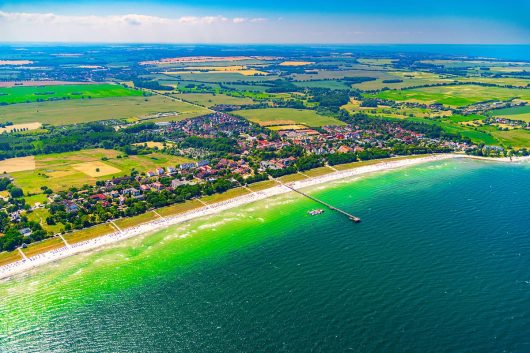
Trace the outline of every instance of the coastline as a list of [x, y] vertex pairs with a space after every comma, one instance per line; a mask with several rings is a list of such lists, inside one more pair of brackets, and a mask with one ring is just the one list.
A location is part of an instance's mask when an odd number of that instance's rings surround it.
[[[202, 207], [197, 209], [151, 221], [132, 227], [70, 245], [65, 246], [5, 265], [0, 267], [0, 280], [6, 279], [33, 269], [77, 254], [95, 250], [139, 235], [153, 232], [177, 224], [189, 221], [194, 219], [211, 215], [278, 195], [285, 194], [293, 191], [279, 183], [277, 186], [254, 192]], [[407, 167], [435, 161], [458, 158], [466, 158], [491, 161], [515, 163], [530, 159], [530, 157], [523, 157], [511, 160], [507, 158], [493, 158], [479, 157], [460, 154], [441, 154], [415, 158], [409, 158], [396, 160], [385, 159], [377, 163], [334, 172], [302, 180], [286, 183], [292, 187], [298, 189], [317, 185], [361, 175]]]

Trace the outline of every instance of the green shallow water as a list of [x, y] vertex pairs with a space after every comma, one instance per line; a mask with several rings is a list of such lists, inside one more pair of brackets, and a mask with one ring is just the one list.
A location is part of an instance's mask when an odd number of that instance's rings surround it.
[[109, 249], [68, 259], [12, 280], [0, 282], [0, 352], [367, 352], [382, 351], [415, 352], [530, 352], [530, 165], [504, 165], [471, 161], [445, 161], [384, 173], [310, 189], [312, 194], [360, 216], [364, 222], [355, 225], [339, 214], [328, 212], [311, 218], [305, 211], [319, 206], [296, 195], [285, 195], [127, 241]]

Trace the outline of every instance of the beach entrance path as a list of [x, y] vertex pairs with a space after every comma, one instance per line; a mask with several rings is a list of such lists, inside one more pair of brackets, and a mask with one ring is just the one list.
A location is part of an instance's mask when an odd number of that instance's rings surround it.
[[72, 247], [70, 245], [66, 240], [60, 233], [59, 236], [62, 240], [66, 246], [68, 248]]
[[21, 248], [17, 248], [17, 249], [21, 255], [24, 260], [28, 260], [27, 256], [25, 255]]
[[124, 231], [115, 223], [115, 222], [111, 220], [110, 222], [116, 229], [117, 230], [121, 233]]

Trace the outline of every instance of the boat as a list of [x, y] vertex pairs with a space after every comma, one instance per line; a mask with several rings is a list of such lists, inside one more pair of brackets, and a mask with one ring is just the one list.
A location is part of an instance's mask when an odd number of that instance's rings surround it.
[[325, 211], [322, 209], [314, 209], [316, 210], [312, 210], [308, 211], [308, 214], [312, 216], [318, 215], [323, 213]]

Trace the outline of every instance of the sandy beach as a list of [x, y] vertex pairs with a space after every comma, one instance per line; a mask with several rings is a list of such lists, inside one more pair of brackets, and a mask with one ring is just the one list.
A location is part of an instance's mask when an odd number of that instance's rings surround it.
[[[280, 184], [277, 186], [209, 205], [187, 212], [154, 220], [140, 225], [88, 240], [59, 248], [0, 267], [0, 279], [4, 279], [40, 266], [80, 253], [94, 250], [133, 237], [165, 228], [169, 226], [189, 221], [201, 217], [212, 215], [228, 209], [234, 208], [274, 196], [294, 191]], [[470, 158], [509, 162], [509, 159], [492, 159], [456, 154], [441, 154], [417, 158], [393, 160], [387, 159], [375, 164], [357, 167], [348, 170], [338, 171], [323, 175], [289, 183], [288, 185], [296, 189], [323, 184], [338, 180], [371, 173], [416, 165], [429, 162], [455, 158]], [[522, 158], [510, 161], [515, 163], [529, 158]]]

